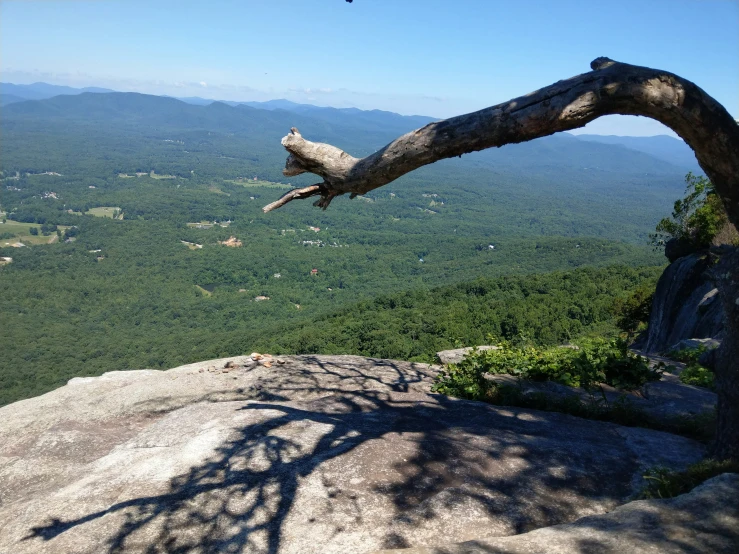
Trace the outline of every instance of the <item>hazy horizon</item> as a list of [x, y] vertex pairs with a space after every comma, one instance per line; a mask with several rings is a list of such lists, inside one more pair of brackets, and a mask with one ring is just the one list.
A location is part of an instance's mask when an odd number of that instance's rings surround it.
[[[441, 119], [467, 113], [529, 93], [556, 81], [589, 71], [590, 60], [603, 55], [619, 61], [667, 70], [694, 81], [739, 118], [739, 2], [689, 0], [628, 0], [610, 5], [569, 0], [554, 3], [537, 0], [514, 4], [476, 0], [460, 3], [411, 0], [401, 3], [385, 0], [288, 1], [276, 3], [218, 1], [206, 4], [163, 0], [154, 4], [142, 1], [68, 2], [53, 0], [46, 2], [0, 2], [0, 80], [26, 84], [38, 81], [79, 88], [94, 86], [124, 91], [179, 97], [195, 96], [230, 101], [262, 101], [284, 98], [293, 102], [341, 108], [379, 109], [406, 115], [422, 114]], [[652, 119], [613, 116], [599, 119], [580, 132], [640, 136], [672, 133]]]
[[[106, 89], [111, 92], [118, 93], [133, 93], [172, 98], [177, 100], [184, 101], [188, 99], [199, 99], [204, 101], [245, 103], [256, 102], [285, 101], [300, 105], [310, 105], [314, 106], [341, 109], [359, 109], [365, 111], [380, 110], [404, 116], [434, 117], [427, 114], [417, 113], [410, 113], [404, 114], [390, 110], [381, 110], [377, 108], [360, 108], [356, 106], [337, 106], [313, 104], [309, 102], [296, 102], [283, 98], [271, 98], [267, 100], [227, 100], [219, 98], [210, 98], [203, 96], [175, 96], [164, 94], [159, 95], [132, 91], [125, 91], [111, 89], [93, 84], [82, 87], [71, 87], [67, 85], [38, 81], [27, 83], [0, 81], [0, 85], [7, 84], [17, 86], [50, 85], [54, 86], [67, 87], [77, 90], [82, 90], [88, 88]], [[598, 121], [585, 127], [564, 132], [575, 136], [589, 134], [606, 136], [639, 137], [648, 137], [667, 136], [681, 140], [672, 130], [664, 126], [662, 128], [645, 125], [645, 131], [653, 130], [658, 131], [651, 134], [621, 134], [610, 132], [599, 132], [598, 128], [592, 125]], [[600, 119], [625, 119], [640, 120], [646, 123], [657, 123], [646, 118], [633, 116], [608, 116]], [[30, 98], [26, 100], [34, 100]]]

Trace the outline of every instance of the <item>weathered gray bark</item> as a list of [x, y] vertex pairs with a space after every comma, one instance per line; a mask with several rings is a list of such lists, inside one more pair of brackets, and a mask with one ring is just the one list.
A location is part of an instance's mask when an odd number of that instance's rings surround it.
[[372, 155], [358, 159], [336, 147], [306, 140], [294, 128], [281, 142], [290, 154], [283, 172], [287, 177], [309, 172], [321, 176], [322, 182], [307, 188], [289, 192], [281, 199], [263, 208], [266, 213], [292, 200], [320, 194], [321, 198], [316, 204], [324, 209], [335, 196], [347, 193], [362, 194], [382, 186], [415, 169], [442, 159], [488, 148], [523, 142], [555, 133], [581, 127], [600, 116], [612, 114], [640, 115], [656, 119], [671, 128], [693, 148], [700, 164], [724, 201], [731, 221], [739, 226], [739, 126], [722, 106], [693, 83], [668, 72], [615, 62], [606, 58], [598, 58], [591, 63], [592, 71], [554, 84], [524, 96], [472, 113], [432, 123], [402, 136]]
[[[283, 173], [288, 176], [309, 172], [320, 176], [323, 182], [289, 192], [277, 201], [262, 208], [266, 213], [295, 199], [321, 195], [315, 205], [325, 209], [335, 196], [348, 193], [352, 195], [363, 194], [386, 184], [415, 169], [442, 159], [512, 143], [518, 143], [584, 126], [600, 116], [614, 114], [647, 116], [661, 122], [676, 132], [694, 151], [701, 166], [723, 200], [730, 221], [739, 228], [739, 125], [720, 104], [692, 82], [665, 71], [620, 63], [601, 57], [591, 63], [591, 72], [558, 82], [527, 95], [472, 113], [432, 123], [402, 136], [372, 155], [358, 159], [331, 145], [306, 141], [294, 127], [281, 143], [290, 153]], [[717, 381], [724, 390], [720, 392], [719, 434], [715, 452], [720, 456], [739, 458], [739, 369], [739, 309], [729, 310], [723, 360], [717, 369]], [[735, 265], [728, 278], [717, 283], [725, 305], [735, 306], [739, 298], [739, 273]]]

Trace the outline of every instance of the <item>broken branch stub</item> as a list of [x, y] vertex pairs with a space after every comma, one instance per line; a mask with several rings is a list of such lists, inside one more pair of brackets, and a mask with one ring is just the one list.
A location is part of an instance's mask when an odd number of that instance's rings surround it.
[[276, 201], [269, 204], [262, 209], [265, 213], [277, 208], [278, 208], [292, 200], [305, 198], [319, 194], [322, 194], [324, 187], [320, 184], [316, 184], [304, 188], [291, 190], [282, 196]]
[[647, 116], [661, 122], [675, 131], [694, 151], [699, 162], [724, 202], [730, 220], [739, 227], [739, 126], [721, 105], [693, 83], [669, 72], [621, 63], [602, 57], [591, 62], [592, 71], [551, 85], [529, 94], [479, 111], [432, 123], [398, 138], [380, 150], [364, 158], [356, 158], [332, 145], [307, 141], [294, 127], [281, 143], [290, 154], [283, 173], [289, 177], [308, 172], [322, 177], [323, 183], [289, 192], [276, 202], [263, 208], [266, 213], [293, 200], [319, 194], [322, 198], [314, 204], [325, 209], [335, 196], [345, 194], [360, 195], [380, 187], [415, 169], [439, 160], [506, 144], [518, 143], [581, 127], [601, 116], [614, 114]]
[[358, 160], [337, 147], [322, 143], [314, 143], [303, 139], [298, 130], [293, 127], [288, 135], [282, 139], [281, 143], [290, 152], [283, 172], [284, 176], [294, 176], [309, 172], [318, 175], [324, 179], [323, 183], [319, 183], [308, 187], [291, 190], [274, 202], [262, 208], [265, 213], [274, 210], [295, 199], [301, 199], [320, 194], [320, 199], [314, 202], [314, 206], [326, 209], [334, 197], [347, 191], [341, 190], [340, 183], [345, 182], [349, 170], [353, 167]]

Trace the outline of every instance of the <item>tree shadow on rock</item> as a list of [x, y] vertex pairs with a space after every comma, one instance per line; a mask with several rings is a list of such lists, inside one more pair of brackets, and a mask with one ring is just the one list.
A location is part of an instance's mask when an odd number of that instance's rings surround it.
[[[304, 356], [298, 365], [261, 387], [282, 400], [215, 403], [242, 421], [205, 461], [171, 480], [163, 493], [129, 499], [75, 519], [53, 519], [46, 525], [34, 527], [25, 539], [52, 540], [85, 524], [97, 523], [84, 534], [100, 534], [106, 516], [106, 545], [98, 551], [111, 553], [256, 552], [260, 553], [349, 551], [346, 540], [366, 549], [423, 545], [433, 541], [462, 540], [485, 524], [485, 533], [508, 535], [562, 522], [615, 505], [626, 493], [637, 464], [624, 454], [623, 442], [609, 426], [562, 415], [502, 409], [479, 403], [426, 394], [429, 376], [383, 360], [382, 366], [326, 362], [325, 358]], [[109, 533], [111, 516], [117, 529]]]

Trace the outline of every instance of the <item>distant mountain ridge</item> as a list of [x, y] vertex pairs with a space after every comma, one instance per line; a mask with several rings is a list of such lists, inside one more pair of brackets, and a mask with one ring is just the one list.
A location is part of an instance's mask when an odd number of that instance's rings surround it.
[[375, 130], [396, 131], [402, 133], [425, 125], [439, 119], [426, 116], [416, 115], [406, 116], [393, 112], [381, 110], [362, 110], [358, 108], [346, 108], [324, 107], [307, 104], [296, 103], [285, 99], [278, 99], [261, 102], [257, 101], [248, 101], [242, 102], [214, 100], [197, 97], [176, 98], [191, 105], [206, 106], [218, 102], [234, 107], [246, 107], [269, 111], [284, 111], [306, 115], [340, 125], [345, 125], [347, 117], [355, 118], [357, 122], [362, 121], [364, 125]]
[[0, 83], [0, 95], [9, 95], [14, 98], [19, 98], [14, 102], [26, 100], [40, 100], [49, 98], [60, 95], [78, 95], [86, 92], [93, 93], [110, 93], [115, 91], [111, 89], [96, 87], [75, 88], [67, 86], [55, 85], [42, 82], [38, 82], [26, 85], [22, 85], [10, 83]]
[[8, 94], [0, 93], [0, 106], [4, 106], [11, 103], [20, 102], [27, 100], [27, 99], [12, 94]]
[[[194, 97], [187, 98], [116, 92], [96, 87], [81, 89], [38, 83], [23, 86], [0, 82], [0, 103], [3, 107], [3, 118], [13, 121], [19, 118], [41, 119], [133, 125], [175, 130], [200, 130], [235, 133], [261, 141], [277, 141], [294, 125], [315, 141], [329, 142], [347, 150], [355, 156], [364, 156], [383, 146], [400, 135], [433, 122], [434, 118], [423, 116], [405, 116], [389, 111], [322, 107], [281, 99], [264, 102], [224, 102]], [[464, 157], [464, 163], [517, 171], [551, 172], [566, 166], [579, 172], [622, 172], [626, 174], [681, 174], [701, 171], [692, 151], [683, 141], [665, 135], [652, 137], [626, 137], [560, 133], [537, 141], [474, 153]], [[22, 94], [48, 97], [35, 99], [21, 98]]]
[[[191, 104], [171, 97], [116, 92], [103, 94], [86, 92], [76, 95], [60, 95], [48, 99], [12, 103], [3, 108], [3, 124], [17, 124], [23, 121], [56, 121], [77, 124], [114, 125], [120, 128], [131, 127], [178, 131], [196, 130], [221, 133], [234, 133], [252, 140], [275, 145], [279, 151], [279, 141], [291, 126], [297, 127], [313, 140], [337, 145], [355, 155], [364, 156], [383, 146], [398, 136], [434, 120], [418, 116], [406, 116], [378, 110], [366, 111], [351, 109], [322, 108], [296, 104], [295, 111], [281, 109], [261, 109], [244, 104], [232, 106], [219, 102], [202, 105]], [[460, 163], [510, 170], [543, 173], [561, 172], [565, 168], [589, 174], [596, 172], [630, 175], [684, 174], [691, 161], [687, 158], [679, 165], [668, 160], [623, 144], [584, 139], [565, 133], [521, 144], [507, 146], [466, 155]]]
[[[313, 140], [333, 143], [358, 155], [366, 155], [379, 148], [396, 136], [397, 129], [382, 130], [350, 121], [330, 123], [307, 115], [279, 110], [262, 110], [246, 106], [233, 107], [220, 102], [214, 102], [205, 106], [189, 104], [174, 98], [133, 93], [114, 92], [105, 94], [89, 93], [56, 96], [48, 99], [13, 103], [3, 107], [2, 125], [22, 128], [33, 122], [36, 126], [56, 122], [71, 126], [83, 125], [104, 128], [109, 135], [127, 129], [138, 132], [145, 130], [170, 133], [202, 131], [224, 134], [233, 134], [272, 147], [277, 151], [283, 151], [278, 141], [294, 126], [309, 131]], [[413, 130], [414, 124], [409, 122], [403, 132]]]
[[274, 110], [284, 110], [308, 115], [331, 122], [339, 123], [349, 116], [362, 121], [368, 125], [384, 128], [400, 128], [405, 129], [411, 124], [416, 129], [439, 119], [426, 116], [417, 115], [405, 116], [392, 112], [380, 110], [363, 110], [356, 108], [345, 108], [323, 107], [307, 104], [300, 104], [281, 99], [264, 102], [243, 102], [237, 105], [242, 106], [247, 106], [259, 109]]
[[[236, 119], [232, 122], [220, 120], [228, 130], [238, 126], [244, 119], [235, 112], [224, 111], [220, 106], [236, 108], [252, 118], [290, 127], [304, 125], [314, 128], [317, 120], [324, 123], [317, 126], [327, 131], [336, 127], [346, 128], [350, 127], [372, 135], [370, 142], [376, 148], [399, 135], [438, 120], [431, 117], [418, 115], [406, 116], [384, 110], [363, 110], [356, 108], [336, 108], [297, 103], [284, 99], [264, 101], [222, 101], [197, 97], [186, 97], [180, 98], [132, 93], [119, 93], [109, 89], [96, 87], [76, 88], [39, 82], [28, 85], [18, 85], [10, 83], [0, 83], [0, 106], [7, 106], [29, 100], [46, 100], [62, 95], [78, 95], [87, 93], [104, 94], [128, 94], [143, 97], [164, 99], [202, 108], [211, 107], [210, 114], [198, 113], [176, 104], [159, 104], [168, 117], [190, 115], [188, 126], [198, 120], [205, 124], [212, 114], [220, 113]], [[578, 141], [614, 146], [645, 154], [674, 166], [675, 170], [702, 172], [690, 147], [681, 140], [665, 135], [649, 137], [613, 136], [560, 133], [558, 137], [570, 137]], [[90, 115], [75, 110], [74, 103], [55, 102], [45, 106], [53, 111], [46, 111], [45, 116], [68, 114], [89, 119]], [[559, 142], [557, 148], [542, 150], [537, 146], [542, 163], [547, 159], [553, 164], [564, 143]], [[119, 101], [101, 102], [95, 106], [99, 110], [105, 103], [110, 109], [118, 102], [117, 115], [113, 119], [120, 119], [131, 106], [124, 108]], [[501, 163], [495, 149], [486, 154], [475, 154], [478, 158]], [[274, 112], [272, 116], [257, 117], [252, 110]], [[526, 150], [526, 145], [506, 147], [505, 151]], [[599, 162], [597, 155], [592, 166], [603, 167], [614, 164]], [[27, 116], [41, 108], [30, 106], [24, 110]], [[293, 115], [286, 117], [288, 113], [308, 117], [309, 122], [302, 118], [296, 119]], [[324, 132], [314, 140], [326, 140]], [[146, 115], [158, 120], [157, 113]], [[618, 163], [623, 156], [617, 156], [613, 163]], [[587, 151], [593, 148], [584, 146]], [[582, 161], [587, 165], [585, 156]]]
[[630, 149], [643, 152], [678, 166], [685, 166], [695, 172], [702, 172], [692, 150], [685, 142], [666, 135], [661, 135], [646, 137], [580, 134], [574, 136], [580, 140], [623, 146]]

